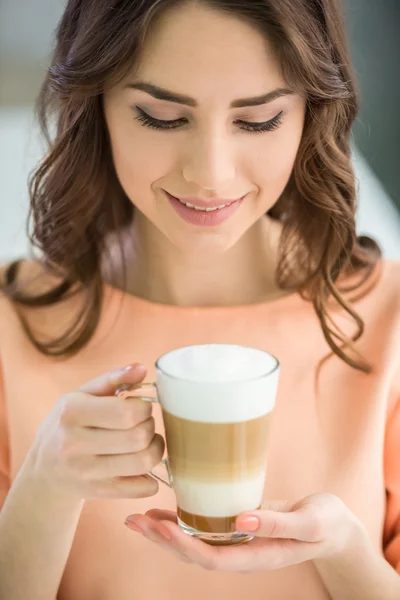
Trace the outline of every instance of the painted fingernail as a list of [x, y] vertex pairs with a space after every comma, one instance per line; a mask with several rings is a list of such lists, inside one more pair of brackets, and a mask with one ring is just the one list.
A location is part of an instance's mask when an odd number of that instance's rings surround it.
[[144, 367], [145, 366], [140, 363], [136, 362], [126, 366], [116, 367], [118, 368], [114, 369], [113, 374], [116, 375], [121, 376], [127, 373], [136, 369], [141, 368], [143, 369]]
[[238, 518], [237, 523], [238, 528], [242, 530], [253, 532], [257, 531], [258, 530], [260, 526], [260, 522], [257, 516], [242, 516]]

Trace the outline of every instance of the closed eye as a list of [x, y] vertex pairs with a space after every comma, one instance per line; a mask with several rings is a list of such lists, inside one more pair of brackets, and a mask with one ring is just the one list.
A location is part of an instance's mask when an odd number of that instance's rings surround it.
[[[137, 120], [144, 126], [154, 129], [178, 129], [185, 125], [188, 121], [184, 118], [172, 120], [161, 120], [150, 116], [137, 106], [134, 106], [139, 114], [134, 118]], [[277, 115], [268, 121], [255, 123], [238, 120], [235, 121], [239, 126], [243, 130], [255, 133], [260, 133], [277, 129], [282, 124], [282, 119], [283, 111], [280, 111]]]

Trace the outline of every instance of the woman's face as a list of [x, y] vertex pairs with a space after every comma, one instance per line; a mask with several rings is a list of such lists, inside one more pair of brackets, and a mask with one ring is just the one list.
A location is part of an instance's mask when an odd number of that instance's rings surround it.
[[[151, 235], [168, 239], [183, 252], [200, 252], [210, 254], [228, 250], [273, 206], [284, 189], [291, 173], [302, 134], [305, 110], [305, 100], [287, 88], [272, 48], [255, 29], [235, 17], [193, 4], [168, 11], [149, 33], [139, 65], [124, 81], [104, 94], [104, 108], [116, 171], [124, 191], [139, 211], [135, 224], [142, 224]], [[185, 206], [171, 197], [184, 199], [197, 208], [212, 208], [243, 198], [222, 209], [204, 211]], [[267, 99], [251, 102], [245, 99], [270, 95]]]

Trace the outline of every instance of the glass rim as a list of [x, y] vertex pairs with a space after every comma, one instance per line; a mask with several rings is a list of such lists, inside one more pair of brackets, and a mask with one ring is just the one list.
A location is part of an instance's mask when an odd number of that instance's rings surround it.
[[[158, 357], [155, 363], [155, 368], [165, 376], [178, 381], [200, 384], [220, 384], [224, 385], [229, 384], [236, 384], [257, 381], [268, 377], [277, 371], [280, 367], [280, 362], [276, 356], [265, 350], [246, 345], [226, 343], [211, 343], [209, 344], [192, 344], [179, 347], [164, 353]], [[254, 351], [267, 355], [274, 360], [274, 365], [267, 371], [254, 377], [245, 378], [238, 380], [217, 381], [210, 379], [197, 380], [193, 379], [189, 379], [170, 374], [160, 366], [160, 362], [168, 355], [181, 350], [189, 348], [205, 347], [206, 346], [231, 346]]]

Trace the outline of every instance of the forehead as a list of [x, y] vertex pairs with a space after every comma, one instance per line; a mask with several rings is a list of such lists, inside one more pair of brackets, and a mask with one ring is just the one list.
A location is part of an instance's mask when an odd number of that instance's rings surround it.
[[217, 96], [230, 98], [260, 94], [283, 85], [284, 81], [277, 57], [269, 40], [256, 29], [233, 14], [228, 14], [211, 9], [192, 5], [188, 5], [183, 7], [172, 9], [163, 14], [149, 30], [142, 52], [135, 69], [130, 73], [130, 77], [150, 79], [161, 87], [172, 88], [196, 97], [200, 100]]

